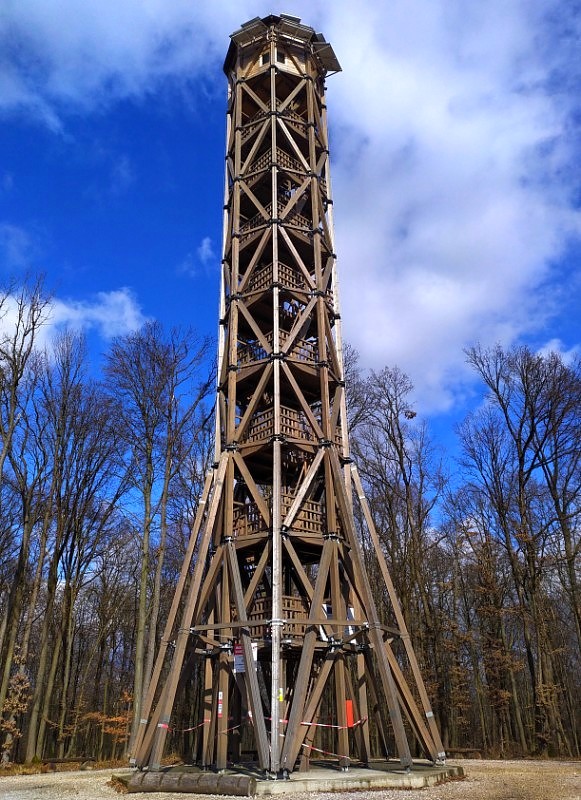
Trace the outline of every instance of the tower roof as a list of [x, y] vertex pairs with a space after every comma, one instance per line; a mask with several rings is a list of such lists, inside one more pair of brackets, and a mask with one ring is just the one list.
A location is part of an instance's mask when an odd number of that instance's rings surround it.
[[321, 33], [316, 33], [314, 29], [301, 23], [300, 18], [289, 14], [282, 13], [278, 15], [270, 15], [264, 18], [256, 17], [242, 24], [240, 29], [231, 34], [231, 43], [224, 64], [224, 73], [228, 73], [235, 59], [238, 48], [248, 46], [259, 40], [264, 38], [270, 26], [274, 26], [278, 34], [284, 38], [305, 44], [311, 44], [313, 54], [317, 61], [322, 74], [324, 75], [341, 71], [341, 67], [331, 46]]

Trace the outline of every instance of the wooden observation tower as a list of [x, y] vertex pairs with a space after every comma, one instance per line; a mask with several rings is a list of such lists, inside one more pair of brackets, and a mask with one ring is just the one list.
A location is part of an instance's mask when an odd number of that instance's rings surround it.
[[[419, 752], [435, 762], [446, 757], [355, 465], [349, 453], [333, 223], [324, 79], [341, 68], [329, 42], [295, 17], [283, 14], [250, 20], [234, 33], [224, 66], [228, 81], [227, 138], [215, 452], [215, 462], [207, 480], [132, 750], [137, 767], [159, 770], [169, 730], [189, 730], [189, 757], [201, 766], [221, 770], [229, 763], [254, 758], [263, 772], [277, 778], [298, 768], [308, 769], [310, 759], [329, 757], [346, 769], [351, 761], [368, 763], [376, 746], [382, 758], [397, 756], [405, 768]], [[354, 521], [355, 510], [375, 548], [374, 574], [381, 576], [391, 608], [388, 620], [379, 618]], [[189, 719], [181, 718], [183, 692], [188, 696]]]

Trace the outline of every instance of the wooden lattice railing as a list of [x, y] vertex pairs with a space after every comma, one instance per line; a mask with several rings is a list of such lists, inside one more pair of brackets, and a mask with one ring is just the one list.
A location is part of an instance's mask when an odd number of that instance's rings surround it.
[[[286, 288], [302, 290], [306, 290], [306, 283], [303, 274], [289, 266], [279, 261], [278, 268], [278, 283]], [[272, 264], [267, 264], [254, 271], [250, 277], [246, 289], [247, 292], [252, 292], [264, 290], [270, 288], [273, 282], [273, 273]]]
[[[326, 529], [326, 523], [325, 506], [321, 502], [312, 500], [304, 500], [290, 525], [290, 532], [302, 535], [323, 535]], [[235, 505], [233, 521], [233, 536], [237, 538], [267, 532], [268, 526], [255, 502], [251, 501]], [[283, 521], [295, 500], [293, 488], [283, 488], [281, 495], [281, 514]]]
[[[238, 365], [243, 366], [269, 358], [271, 352], [274, 344], [274, 334], [271, 332], [264, 337], [270, 348], [270, 352], [265, 349], [260, 342], [256, 341], [238, 347]], [[316, 341], [297, 338], [288, 354], [288, 358], [292, 361], [298, 361], [303, 363], [314, 364], [317, 362], [317, 351], [318, 349]], [[281, 330], [280, 341], [280, 346], [283, 347], [288, 337], [287, 332]]]
[[[282, 595], [282, 616], [285, 621], [283, 636], [303, 636], [306, 630], [309, 613], [307, 605], [302, 598], [296, 596]], [[250, 634], [253, 639], [270, 638], [270, 627], [268, 623], [272, 616], [271, 598], [265, 597], [256, 599], [253, 607], [248, 617], [250, 624]], [[236, 614], [232, 607], [232, 619], [236, 620]]]
[[[283, 219], [282, 218], [286, 203], [282, 201], [277, 201], [276, 210], [278, 217], [286, 224], [292, 224], [292, 226], [297, 227], [306, 231], [310, 230], [312, 224], [308, 218], [297, 212], [294, 208], [289, 211]], [[267, 225], [272, 214], [273, 204], [269, 203], [264, 207], [268, 215], [268, 220], [260, 213], [256, 214], [241, 225], [239, 230], [242, 240], [256, 230]]]

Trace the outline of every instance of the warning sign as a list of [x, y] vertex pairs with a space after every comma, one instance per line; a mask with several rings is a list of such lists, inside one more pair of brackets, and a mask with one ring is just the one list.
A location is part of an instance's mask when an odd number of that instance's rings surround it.
[[[234, 663], [233, 667], [234, 669], [234, 673], [244, 673], [246, 670], [246, 662], [244, 654], [244, 649], [242, 643], [234, 643], [233, 649]], [[256, 668], [257, 661], [258, 645], [255, 641], [251, 643], [252, 650], [253, 664]]]
[[235, 643], [233, 651], [234, 659], [234, 673], [245, 673], [245, 663], [243, 647], [242, 643]]

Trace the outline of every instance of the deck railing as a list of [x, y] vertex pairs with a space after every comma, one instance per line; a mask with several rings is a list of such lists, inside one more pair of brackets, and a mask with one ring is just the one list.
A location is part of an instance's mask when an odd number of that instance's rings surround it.
[[[304, 169], [299, 161], [281, 148], [277, 146], [276, 151], [276, 163], [278, 167], [291, 172], [303, 173]], [[272, 165], [272, 155], [270, 149], [257, 158], [248, 168], [244, 177], [249, 177], [257, 173], [267, 169]]]
[[[284, 437], [311, 442], [316, 441], [314, 433], [303, 411], [280, 406], [280, 432]], [[254, 443], [270, 439], [274, 434], [274, 407], [270, 407], [254, 415], [240, 443]]]
[[[233, 521], [233, 536], [237, 538], [255, 534], [264, 533], [267, 529], [267, 524], [259, 510], [258, 506], [253, 500], [235, 505]], [[304, 500], [290, 527], [293, 532], [304, 534], [322, 535], [325, 529], [325, 513], [321, 503], [316, 501]], [[292, 490], [286, 488], [281, 494], [281, 513], [283, 521], [294, 500], [294, 494]]]
[[[278, 282], [282, 287], [292, 289], [305, 290], [306, 288], [304, 276], [300, 272], [279, 261], [278, 268]], [[267, 264], [254, 271], [249, 280], [246, 289], [247, 292], [259, 291], [267, 289], [271, 287], [273, 283], [273, 271], [272, 264]]]
[[[266, 350], [260, 342], [256, 341], [239, 346], [238, 351], [238, 366], [244, 366], [269, 358], [271, 352], [274, 344], [274, 334], [271, 332], [265, 335], [265, 339], [270, 347], [270, 352]], [[317, 355], [318, 347], [316, 341], [297, 338], [288, 354], [288, 358], [292, 361], [296, 361], [313, 365], [317, 363]], [[280, 341], [280, 346], [283, 347], [288, 337], [287, 332], [281, 330]]]
[[[310, 231], [312, 223], [308, 218], [300, 214], [294, 208], [289, 211], [283, 219], [282, 218], [286, 203], [282, 201], [277, 201], [276, 208], [277, 218], [282, 220], [285, 224], [290, 224], [294, 227], [299, 228], [305, 232]], [[273, 204], [269, 203], [265, 206], [265, 210], [269, 216], [267, 219], [260, 213], [256, 214], [241, 225], [239, 230], [242, 240], [256, 230], [267, 225], [272, 217]]]
[[[282, 595], [282, 615], [285, 622], [283, 630], [283, 636], [303, 636], [306, 630], [309, 612], [305, 602], [301, 597]], [[248, 618], [250, 623], [250, 634], [253, 639], [270, 638], [271, 628], [268, 622], [272, 616], [272, 603], [271, 598], [265, 597], [256, 599]], [[232, 617], [235, 618], [235, 612]]]

